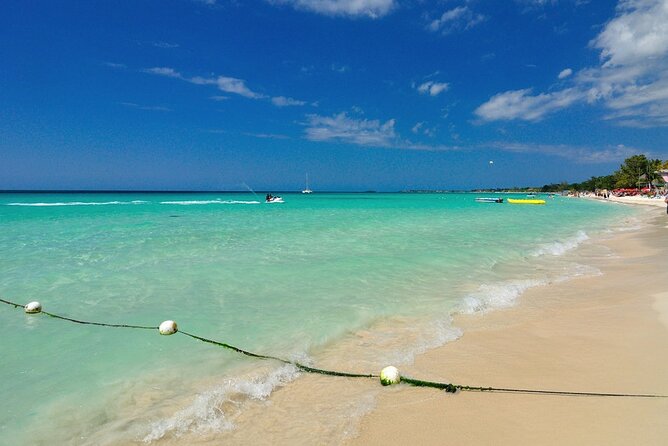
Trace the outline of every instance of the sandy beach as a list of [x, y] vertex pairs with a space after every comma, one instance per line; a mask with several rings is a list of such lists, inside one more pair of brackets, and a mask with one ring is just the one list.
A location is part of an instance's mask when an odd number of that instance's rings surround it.
[[635, 205], [643, 205], [661, 207], [665, 208], [666, 204], [663, 198], [651, 198], [640, 196], [629, 196], [617, 197], [612, 195], [608, 198], [604, 200], [614, 202]]
[[[609, 254], [599, 252], [583, 253], [602, 274], [532, 289], [525, 293], [516, 307], [484, 314], [457, 317], [455, 324], [465, 329], [460, 339], [418, 357], [413, 365], [401, 370], [404, 375], [468, 385], [597, 392], [668, 394], [668, 293], [665, 286], [668, 276], [665, 266], [668, 245], [666, 216], [658, 212], [647, 213], [644, 230], [624, 232], [602, 242]], [[559, 444], [654, 445], [665, 444], [668, 437], [668, 399], [567, 396], [461, 392], [455, 395], [397, 385], [381, 395], [376, 408], [362, 420], [359, 434], [350, 445], [391, 444], [509, 444]], [[666, 205], [660, 200], [619, 200], [633, 203]]]

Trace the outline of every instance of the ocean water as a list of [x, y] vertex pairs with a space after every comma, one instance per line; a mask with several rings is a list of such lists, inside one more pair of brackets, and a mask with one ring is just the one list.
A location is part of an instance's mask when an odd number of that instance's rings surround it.
[[[347, 371], [376, 374], [385, 365], [410, 363], [416, 354], [457, 338], [462, 333], [450, 323], [453, 313], [485, 311], [512, 305], [526, 288], [598, 272], [566, 255], [606, 231], [631, 224], [634, 210], [626, 206], [557, 197], [542, 206], [476, 203], [474, 194], [284, 194], [285, 203], [267, 204], [251, 193], [190, 194], [0, 194], [0, 298], [20, 303], [39, 300], [47, 311], [82, 320], [155, 326], [167, 319], [175, 320], [183, 330], [255, 352]], [[294, 367], [250, 358], [179, 335], [167, 337], [151, 331], [77, 325], [0, 305], [0, 444], [59, 444], [204, 443], [214, 438], [243, 438], [243, 412], [256, 410], [259, 424], [264, 411], [250, 406], [270, 402], [274, 391], [302, 378]], [[372, 395], [361, 393], [352, 402], [350, 413], [362, 413], [374, 404]], [[348, 429], [349, 418], [334, 422], [323, 435]], [[320, 443], [335, 443], [339, 437], [330, 437]]]

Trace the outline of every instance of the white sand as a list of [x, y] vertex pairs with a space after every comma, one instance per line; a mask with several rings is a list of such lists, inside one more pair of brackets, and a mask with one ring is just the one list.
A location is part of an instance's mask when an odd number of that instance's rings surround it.
[[[523, 295], [519, 307], [482, 315], [459, 317], [455, 322], [466, 330], [463, 338], [418, 357], [415, 364], [402, 371], [406, 375], [467, 385], [603, 392], [668, 394], [668, 285], [666, 216], [657, 214], [644, 230], [619, 235], [604, 244], [615, 254], [593, 262], [604, 274], [533, 289]], [[548, 396], [540, 395], [462, 392], [452, 395], [430, 389], [417, 389], [401, 384], [382, 393], [375, 410], [363, 419], [360, 435], [349, 443], [356, 445], [450, 444], [461, 445], [668, 445], [668, 399]], [[623, 201], [654, 205], [654, 201], [628, 198]]]

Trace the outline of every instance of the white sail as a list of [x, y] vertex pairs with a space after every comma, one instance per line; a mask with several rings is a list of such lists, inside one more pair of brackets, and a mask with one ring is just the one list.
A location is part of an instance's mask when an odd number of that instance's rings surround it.
[[310, 194], [313, 192], [309, 187], [309, 183], [308, 172], [306, 175], [306, 188], [303, 190], [302, 191], [303, 194]]

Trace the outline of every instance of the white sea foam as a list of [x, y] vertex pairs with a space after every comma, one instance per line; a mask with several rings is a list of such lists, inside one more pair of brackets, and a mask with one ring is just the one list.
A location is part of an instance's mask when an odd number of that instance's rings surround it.
[[565, 241], [556, 241], [552, 243], [543, 245], [532, 254], [534, 256], [548, 255], [559, 256], [577, 247], [585, 241], [590, 239], [589, 237], [585, 232], [581, 230], [573, 237]]
[[189, 433], [202, 434], [227, 431], [234, 428], [234, 418], [243, 410], [244, 402], [255, 400], [260, 401], [266, 400], [276, 388], [280, 387], [295, 379], [299, 374], [297, 368], [291, 365], [286, 365], [272, 371], [264, 377], [253, 379], [233, 378], [216, 387], [196, 396], [192, 404], [176, 412], [170, 417], [152, 423], [149, 427], [149, 431], [142, 440], [146, 443], [160, 439], [168, 435], [179, 436]]
[[60, 206], [93, 206], [116, 205], [129, 205], [144, 204], [148, 202], [140, 200], [129, 201], [130, 202], [120, 201], [98, 202], [46, 202], [28, 203], [20, 202], [6, 203], [7, 206], [30, 206], [37, 207]]
[[577, 264], [573, 264], [569, 272], [561, 276], [556, 278], [553, 282], [558, 283], [567, 281], [577, 277], [584, 276], [599, 276], [603, 274], [601, 270], [593, 266], [589, 265]]
[[520, 295], [530, 288], [546, 284], [548, 281], [535, 279], [525, 279], [505, 282], [497, 284], [484, 284], [479, 287], [478, 291], [465, 296], [461, 311], [462, 313], [469, 314], [488, 309], [501, 308], [512, 306]]
[[260, 201], [251, 201], [229, 200], [193, 200], [189, 201], [163, 201], [159, 204], [170, 205], [196, 205], [219, 204], [260, 204]]
[[385, 363], [398, 364], [408, 364], [413, 362], [416, 356], [455, 340], [462, 336], [463, 332], [459, 327], [452, 326], [452, 317], [448, 316], [444, 318], [435, 320], [425, 324], [413, 323], [411, 327], [404, 326], [401, 330], [396, 333], [398, 345], [404, 344], [399, 349], [393, 348], [388, 345], [383, 347], [383, 351], [387, 353], [383, 357]]
[[575, 263], [571, 263], [562, 274], [555, 277], [545, 278], [512, 280], [493, 284], [484, 284], [479, 286], [478, 290], [465, 296], [460, 307], [460, 313], [469, 314], [490, 309], [504, 308], [513, 306], [521, 295], [530, 288], [568, 281], [577, 277], [586, 276], [595, 276], [603, 274], [598, 268], [592, 266]]
[[463, 333], [461, 328], [452, 326], [452, 317], [448, 316], [447, 318], [436, 320], [431, 323], [429, 327], [429, 331], [432, 335], [431, 339], [423, 337], [423, 341], [419, 343], [411, 353], [412, 357], [410, 359], [411, 363], [415, 355], [421, 354], [427, 351], [453, 341], [461, 337]]
[[[437, 319], [427, 319], [404, 316], [395, 316], [370, 325], [370, 329], [362, 329], [338, 345], [339, 351], [333, 356], [346, 358], [345, 363], [349, 364], [348, 368], [355, 368], [359, 370], [372, 370], [380, 364], [389, 364], [400, 365], [412, 363], [417, 355], [438, 347], [455, 340], [462, 336], [462, 330], [452, 325], [452, 315], [448, 312]], [[340, 367], [344, 362], [339, 362], [335, 367]], [[337, 349], [330, 347], [330, 352]]]

